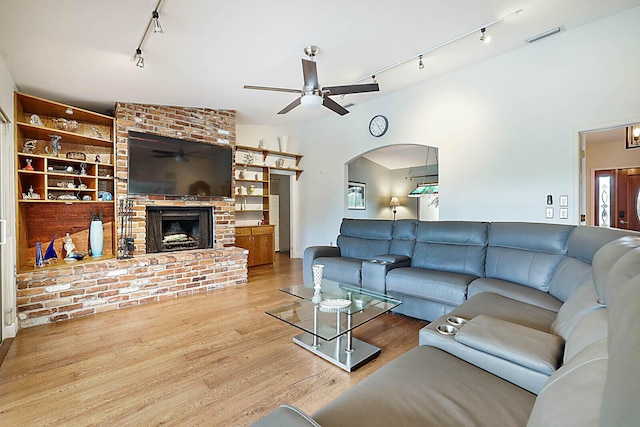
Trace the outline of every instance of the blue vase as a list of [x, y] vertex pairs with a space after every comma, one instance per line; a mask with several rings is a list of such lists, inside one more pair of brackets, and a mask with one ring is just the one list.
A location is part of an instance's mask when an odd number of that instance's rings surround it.
[[42, 243], [40, 242], [36, 242], [36, 244], [35, 265], [34, 266], [35, 268], [44, 267], [44, 262], [42, 248]]
[[91, 255], [94, 257], [98, 257], [103, 255], [103, 242], [104, 238], [103, 223], [99, 220], [91, 221], [90, 229], [89, 231]]

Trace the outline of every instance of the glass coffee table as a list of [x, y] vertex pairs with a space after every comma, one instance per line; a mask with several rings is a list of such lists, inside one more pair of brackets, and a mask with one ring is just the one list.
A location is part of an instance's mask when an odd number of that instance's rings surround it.
[[270, 315], [304, 331], [303, 333], [293, 337], [293, 342], [347, 371], [351, 372], [379, 355], [381, 349], [353, 337], [352, 330], [396, 307], [402, 302], [388, 296], [359, 288], [324, 279], [322, 283], [321, 296], [314, 291], [313, 282], [279, 289], [300, 299], [265, 312]]

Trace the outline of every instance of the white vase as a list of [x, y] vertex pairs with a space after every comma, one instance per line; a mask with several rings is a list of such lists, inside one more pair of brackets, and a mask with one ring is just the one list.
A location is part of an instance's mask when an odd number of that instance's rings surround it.
[[282, 135], [284, 136], [278, 136], [279, 148], [280, 151], [282, 152], [286, 152], [287, 150], [288, 136], [286, 135]]
[[103, 255], [104, 232], [103, 228], [103, 224], [101, 220], [91, 221], [89, 235], [91, 254], [94, 257], [98, 257]]

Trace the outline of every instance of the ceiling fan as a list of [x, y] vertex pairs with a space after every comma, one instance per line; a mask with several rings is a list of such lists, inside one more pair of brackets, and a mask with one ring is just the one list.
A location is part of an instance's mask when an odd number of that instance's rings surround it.
[[181, 146], [178, 152], [173, 151], [159, 150], [151, 150], [154, 154], [153, 157], [158, 158], [175, 158], [175, 160], [179, 162], [184, 161], [190, 161], [187, 157], [190, 153], [186, 153]]
[[301, 94], [298, 98], [282, 109], [278, 114], [286, 114], [294, 108], [301, 104], [311, 108], [315, 108], [322, 105], [342, 116], [350, 112], [333, 100], [329, 96], [379, 91], [379, 87], [378, 83], [321, 87], [318, 82], [316, 63], [314, 59], [319, 49], [317, 46], [309, 46], [304, 48], [304, 52], [309, 59], [302, 59], [302, 65], [304, 84], [302, 89], [293, 89], [246, 85], [243, 88], [250, 89], [294, 93]]

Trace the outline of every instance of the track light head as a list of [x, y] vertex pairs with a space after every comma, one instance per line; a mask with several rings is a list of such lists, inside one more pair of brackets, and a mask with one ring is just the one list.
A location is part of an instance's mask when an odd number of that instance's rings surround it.
[[138, 68], [144, 68], [144, 60], [143, 56], [142, 51], [139, 47], [138, 49], [137, 47], [136, 52], [134, 59]]
[[419, 69], [424, 69], [424, 67], [425, 67], [423, 62], [422, 55], [420, 55], [419, 58]]
[[491, 38], [486, 32], [486, 28], [482, 28], [481, 30], [481, 34], [480, 41], [486, 44], [490, 42]]
[[163, 33], [163, 30], [160, 24], [159, 19], [159, 14], [157, 10], [155, 10], [152, 12], [153, 32], [156, 33]]

